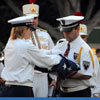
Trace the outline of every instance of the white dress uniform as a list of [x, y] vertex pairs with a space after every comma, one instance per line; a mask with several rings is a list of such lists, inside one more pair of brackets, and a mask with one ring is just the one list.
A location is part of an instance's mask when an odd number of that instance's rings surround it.
[[[39, 71], [35, 70], [34, 73], [34, 88], [33, 89], [35, 98], [36, 97], [47, 97], [48, 95], [48, 80], [47, 73], [43, 73]], [[44, 49], [49, 50], [53, 48], [54, 46], [54, 44], [50, 36], [45, 30], [38, 28], [37, 30], [36, 28], [36, 33], [38, 37], [40, 44], [40, 49]], [[37, 47], [39, 48], [38, 42], [36, 38], [34, 32], [33, 34], [34, 40]]]
[[[44, 73], [38, 71], [35, 71], [35, 77], [34, 75], [35, 84], [34, 82], [35, 85], [33, 91], [34, 89], [34, 96], [37, 97], [47, 97], [48, 95], [48, 80], [47, 75], [48, 74]], [[37, 39], [36, 36], [33, 32], [34, 42], [34, 43], [36, 46], [37, 47], [41, 49], [49, 49], [49, 50], [53, 48], [54, 46], [53, 42], [51, 38], [47, 32], [43, 32], [45, 31], [42, 29], [36, 29]], [[33, 15], [34, 14], [39, 16], [39, 5], [35, 4], [25, 4], [24, 6], [23, 4], [22, 11], [23, 9], [23, 14], [27, 16], [31, 14]]]
[[[94, 62], [92, 60], [94, 56], [94, 54], [89, 46], [82, 40], [80, 36], [78, 36], [74, 41], [70, 42], [70, 50], [68, 55], [67, 58], [71, 60], [77, 64], [78, 64], [80, 68], [81, 69], [77, 72], [84, 75], [88, 75], [93, 77], [97, 74], [95, 70], [94, 72], [94, 68], [95, 66], [96, 70], [98, 70], [98, 66], [97, 68], [95, 64], [94, 66]], [[95, 83], [91, 83], [90, 79], [84, 79], [80, 80], [76, 79], [65, 79], [67, 80], [62, 80], [61, 82], [61, 86], [60, 86], [61, 88], [64, 87], [68, 88], [67, 92], [73, 92], [85, 89], [91, 86], [95, 86]], [[61, 40], [62, 41], [64, 41], [60, 43], [60, 41], [57, 44], [54, 49], [56, 49], [57, 51], [57, 49], [61, 50], [62, 54], [64, 55], [65, 52], [67, 48], [67, 43], [69, 42], [65, 39]], [[90, 52], [91, 54], [88, 53]], [[92, 55], [93, 57], [90, 56]]]
[[32, 41], [30, 40], [20, 39], [16, 39], [18, 40], [9, 40], [5, 48], [5, 66], [2, 72], [1, 76], [5, 81], [6, 79], [6, 84], [15, 85], [19, 85], [33, 87], [34, 68], [35, 65], [46, 68], [49, 66], [50, 68], [53, 65], [58, 64], [61, 58], [59, 56], [55, 55], [46, 55], [46, 54], [43, 49], [42, 51], [41, 49], [41, 51], [33, 45]]
[[[93, 81], [95, 85], [93, 89], [92, 87], [91, 90], [92, 97], [95, 96], [99, 97], [100, 93], [100, 85], [99, 87], [100, 81], [99, 75], [100, 71], [100, 67], [98, 59], [96, 56], [95, 54], [94, 59], [95, 65], [98, 66], [98, 71], [97, 68], [94, 68], [95, 72], [96, 70], [97, 76], [92, 78], [91, 80], [91, 84]], [[83, 24], [80, 24], [80, 31], [79, 32], [80, 36], [85, 36], [83, 35], [87, 36], [88, 35], [87, 32], [87, 26]], [[83, 39], [84, 41], [84, 38]]]
[[95, 57], [95, 62], [97, 67], [98, 65], [98, 71], [96, 68], [97, 74], [96, 78], [95, 76], [93, 80], [91, 80], [91, 82], [95, 82], [96, 84], [92, 89], [91, 87], [92, 97], [97, 96], [95, 97], [100, 97], [100, 66], [99, 61], [97, 57]]

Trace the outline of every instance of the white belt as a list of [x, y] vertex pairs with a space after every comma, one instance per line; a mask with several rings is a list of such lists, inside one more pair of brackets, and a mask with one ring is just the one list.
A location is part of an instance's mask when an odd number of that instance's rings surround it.
[[65, 93], [75, 92], [76, 91], [83, 90], [89, 87], [85, 86], [79, 86], [77, 87], [72, 87], [74, 88], [67, 87], [69, 88], [65, 87], [67, 88], [60, 87], [61, 91]]

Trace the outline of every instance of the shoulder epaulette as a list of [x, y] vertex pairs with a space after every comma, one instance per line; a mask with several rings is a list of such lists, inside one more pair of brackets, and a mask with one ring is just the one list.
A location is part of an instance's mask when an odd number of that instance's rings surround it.
[[38, 27], [36, 28], [44, 32], [46, 32], [48, 31], [42, 28]]
[[65, 41], [67, 39], [62, 39], [58, 40], [58, 43], [61, 43]]
[[56, 44], [59, 44], [67, 40], [65, 39], [61, 39], [59, 40], [58, 40]]

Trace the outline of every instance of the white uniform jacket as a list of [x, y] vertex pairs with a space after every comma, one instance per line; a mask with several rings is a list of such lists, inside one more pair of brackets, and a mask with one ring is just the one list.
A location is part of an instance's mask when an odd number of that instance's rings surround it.
[[[54, 44], [50, 36], [46, 31], [47, 30], [40, 29], [42, 28], [37, 28], [36, 31], [36, 35], [35, 35], [34, 31], [32, 35], [33, 35], [34, 40], [36, 47], [40, 49], [45, 49], [48, 50], [53, 49], [54, 45]], [[42, 72], [35, 70], [35, 73], [42, 73]], [[46, 75], [46, 73], [41, 74], [44, 75]], [[40, 48], [39, 48], [39, 44], [40, 42]], [[37, 35], [37, 37], [35, 36]], [[39, 43], [38, 42], [39, 39]], [[32, 39], [32, 41], [33, 41], [33, 40]]]
[[[98, 69], [93, 63], [92, 59], [94, 56], [94, 54], [89, 46], [82, 40], [80, 36], [78, 36], [75, 40], [70, 43], [70, 50], [68, 55], [69, 56], [65, 57], [71, 60], [77, 64], [78, 64], [80, 68], [81, 69], [77, 72], [84, 75], [88, 75], [93, 77], [94, 76], [98, 73], [94, 70], [94, 66], [95, 67], [97, 71]], [[65, 79], [67, 80], [62, 80], [61, 83], [61, 87], [67, 87], [69, 88], [68, 92], [72, 92], [84, 89], [90, 86], [94, 86], [95, 84], [96, 83], [92, 83], [91, 84], [90, 79], [81, 79], [83, 80], [77, 79]], [[65, 52], [67, 48], [68, 41], [65, 39], [60, 40], [63, 42], [61, 42], [59, 41], [55, 47], [54, 50], [55, 50], [59, 49], [61, 54], [64, 55]], [[91, 59], [91, 55], [93, 56]], [[79, 60], [78, 58], [80, 58], [80, 62]], [[89, 53], [90, 51], [91, 53], [91, 54]]]
[[[47, 31], [42, 31], [38, 28], [37, 30], [36, 28], [36, 33], [40, 42], [41, 48], [42, 49], [47, 49], [48, 50], [53, 49], [54, 45], [54, 44], [49, 34], [50, 33], [45, 32]], [[39, 48], [36, 37], [33, 31], [33, 36], [36, 44], [36, 48], [37, 46]]]
[[6, 84], [13, 84], [29, 86], [33, 87], [31, 86], [33, 86], [32, 82], [33, 84], [34, 71], [34, 67], [35, 65], [46, 68], [59, 63], [61, 59], [59, 56], [55, 55], [45, 55], [47, 54], [43, 51], [45, 50], [40, 50], [36, 47], [33, 44], [31, 40], [19, 39], [15, 40], [9, 40], [5, 48], [5, 68], [3, 69], [1, 77], [5, 80], [6, 80]]
[[[42, 73], [41, 71], [35, 70], [34, 71], [34, 85], [33, 83], [34, 87], [33, 88], [34, 92], [34, 96], [37, 97], [47, 97], [48, 95], [48, 80], [47, 73]], [[37, 48], [42, 49], [49, 50], [53, 48], [54, 46], [54, 44], [50, 36], [47, 32], [46, 30], [39, 28], [38, 29], [37, 27], [36, 32], [33, 32], [32, 36], [33, 34], [32, 40], [32, 42], [34, 37], [34, 41]], [[54, 76], [53, 77], [54, 79]]]

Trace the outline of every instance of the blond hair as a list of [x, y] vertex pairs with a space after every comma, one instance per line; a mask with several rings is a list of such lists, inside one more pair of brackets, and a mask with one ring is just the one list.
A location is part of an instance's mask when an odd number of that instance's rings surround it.
[[16, 40], [14, 39], [21, 38], [22, 39], [24, 35], [24, 31], [28, 29], [28, 27], [24, 26], [19, 26], [21, 27], [18, 26], [16, 27], [12, 27], [11, 31], [11, 35], [10, 36], [11, 40]]

